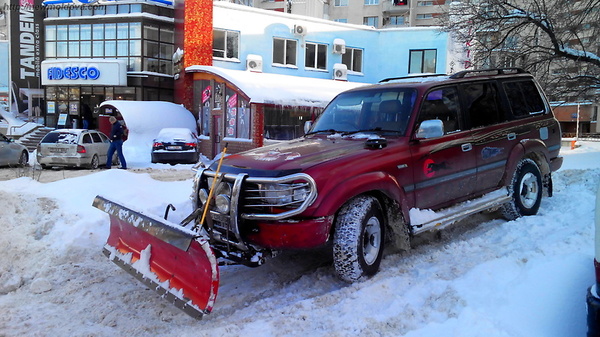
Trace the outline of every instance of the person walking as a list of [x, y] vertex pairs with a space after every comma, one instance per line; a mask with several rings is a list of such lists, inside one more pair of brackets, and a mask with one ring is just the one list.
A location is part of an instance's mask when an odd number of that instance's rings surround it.
[[121, 164], [121, 169], [127, 169], [126, 161], [122, 151], [123, 141], [123, 128], [120, 122], [113, 116], [109, 117], [109, 121], [112, 125], [110, 136], [111, 143], [108, 150], [106, 168], [111, 169], [112, 159], [115, 151], [117, 151], [118, 157]]

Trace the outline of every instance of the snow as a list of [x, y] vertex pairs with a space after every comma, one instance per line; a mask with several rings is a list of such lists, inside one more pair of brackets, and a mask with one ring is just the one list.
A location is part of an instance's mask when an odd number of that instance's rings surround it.
[[[164, 168], [140, 161], [135, 164], [140, 171], [109, 170], [93, 171], [86, 175], [44, 183], [26, 176], [0, 182], [0, 220], [2, 230], [0, 244], [0, 335], [6, 336], [357, 336], [582, 336], [586, 332], [585, 291], [594, 281], [593, 263], [595, 194], [600, 178], [600, 142], [581, 141], [575, 150], [563, 146], [564, 165], [554, 176], [555, 195], [551, 198], [544, 198], [538, 215], [506, 222], [494, 214], [481, 214], [455, 228], [442, 232], [441, 238], [422, 239], [409, 253], [389, 252], [383, 259], [380, 272], [369, 280], [349, 285], [336, 278], [326, 250], [322, 252], [281, 254], [260, 267], [226, 266], [220, 268], [220, 287], [213, 312], [197, 322], [168, 303], [104, 257], [101, 252], [108, 234], [108, 215], [90, 205], [98, 193], [110, 199], [125, 200], [140, 211], [161, 217], [170, 202], [177, 208], [168, 215], [176, 224], [190, 212], [191, 177], [178, 181], [157, 181], [144, 168]], [[171, 171], [174, 176], [188, 171], [176, 169]]]

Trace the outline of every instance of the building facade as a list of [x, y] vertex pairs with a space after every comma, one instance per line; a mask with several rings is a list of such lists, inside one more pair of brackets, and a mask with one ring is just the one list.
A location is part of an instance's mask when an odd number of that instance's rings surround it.
[[254, 7], [276, 11], [325, 19], [345, 23], [371, 26], [375, 28], [412, 27], [434, 26], [439, 25], [438, 17], [447, 10], [446, 0], [332, 0], [325, 1], [317, 0], [291, 1], [269, 1], [255, 0], [248, 4]]
[[44, 124], [51, 126], [82, 126], [85, 119], [94, 128], [98, 113], [93, 109], [106, 100], [151, 100], [174, 101], [173, 76], [173, 62], [175, 26], [173, 4], [169, 1], [101, 1], [87, 5], [84, 1], [50, 0], [44, 2], [46, 15], [44, 19], [44, 39], [45, 57], [42, 65], [41, 82], [45, 89]]

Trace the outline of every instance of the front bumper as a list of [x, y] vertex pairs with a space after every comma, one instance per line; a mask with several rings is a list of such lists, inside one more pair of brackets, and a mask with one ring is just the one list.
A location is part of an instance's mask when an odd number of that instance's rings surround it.
[[587, 311], [587, 325], [588, 329], [587, 336], [590, 337], [595, 337], [600, 336], [600, 299], [597, 293], [597, 287], [598, 286], [594, 285], [588, 288], [586, 299]]

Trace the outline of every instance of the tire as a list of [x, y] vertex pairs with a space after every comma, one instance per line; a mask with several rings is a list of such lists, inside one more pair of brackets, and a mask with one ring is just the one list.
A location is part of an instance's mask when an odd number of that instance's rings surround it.
[[511, 195], [511, 201], [503, 205], [501, 209], [503, 216], [508, 220], [513, 220], [523, 216], [536, 215], [540, 206], [543, 193], [542, 176], [541, 172], [537, 164], [531, 159], [526, 158], [519, 162], [515, 171], [509, 187], [509, 192]]
[[29, 157], [29, 155], [27, 151], [22, 151], [22, 152], [19, 158], [18, 165], [18, 166], [23, 167], [28, 165]]
[[95, 154], [92, 158], [90, 165], [90, 168], [93, 169], [97, 169], [99, 166], [99, 159], [98, 155]]
[[376, 198], [369, 196], [360, 196], [351, 200], [340, 209], [336, 218], [333, 242], [333, 262], [338, 277], [347, 282], [354, 282], [373, 275], [378, 271], [383, 254], [385, 233], [385, 222], [381, 206]]

